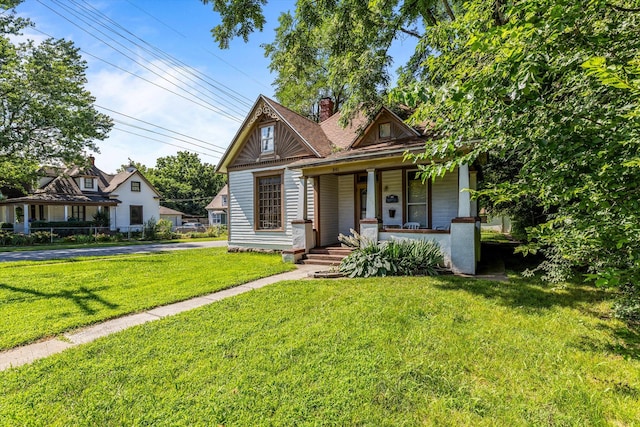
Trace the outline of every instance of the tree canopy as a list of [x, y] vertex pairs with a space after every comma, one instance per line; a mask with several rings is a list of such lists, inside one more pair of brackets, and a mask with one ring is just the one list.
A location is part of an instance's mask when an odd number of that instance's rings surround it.
[[32, 25], [30, 21], [17, 17], [13, 9], [20, 1], [6, 0], [0, 2], [0, 8], [3, 12], [0, 16], [0, 105], [1, 112], [0, 133], [0, 187], [6, 186], [11, 187], [21, 186], [34, 176], [37, 165], [44, 163], [79, 163], [84, 160], [83, 150], [99, 151], [95, 142], [106, 138], [112, 124], [110, 117], [98, 112], [93, 105], [94, 99], [84, 86], [87, 82], [85, 74], [86, 65], [73, 43], [65, 40], [48, 39], [37, 45], [34, 41], [14, 42], [15, 38], [27, 25]]
[[[181, 150], [177, 155], [158, 158], [155, 167], [148, 167], [135, 162], [130, 163], [143, 173], [146, 177], [162, 195], [161, 205], [192, 215], [206, 215], [206, 207], [225, 184], [224, 176], [215, 172], [215, 166], [201, 162], [198, 155]], [[128, 166], [123, 164], [123, 169]]]

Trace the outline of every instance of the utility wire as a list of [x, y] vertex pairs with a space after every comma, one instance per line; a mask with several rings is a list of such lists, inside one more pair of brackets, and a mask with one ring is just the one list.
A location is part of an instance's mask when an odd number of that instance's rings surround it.
[[220, 158], [215, 156], [210, 153], [206, 153], [195, 150], [185, 147], [167, 142], [157, 139], [142, 135], [118, 127], [114, 127], [111, 129], [137, 136], [164, 144], [186, 150], [199, 154], [207, 156], [218, 159]]
[[128, 118], [142, 123], [147, 124], [172, 133], [203, 143], [212, 147], [212, 150], [216, 150], [220, 151], [224, 153], [226, 149], [225, 147], [218, 146], [203, 140], [178, 132], [172, 130], [134, 117], [96, 104], [93, 104], [97, 107], [102, 109]]
[[[239, 118], [231, 115], [225, 112], [218, 107], [204, 100], [198, 96], [179, 86], [162, 75], [143, 64], [134, 58], [128, 55], [112, 45], [76, 23], [57, 11], [45, 4], [40, 0], [36, 0], [42, 5], [85, 32], [103, 43], [128, 59], [132, 61], [148, 71], [166, 81], [170, 84], [177, 87], [197, 99], [201, 101], [206, 105], [196, 102], [192, 99], [179, 94], [167, 88], [157, 85], [172, 93], [182, 97], [201, 106], [226, 117], [241, 123]], [[58, 4], [85, 23], [90, 27], [94, 28], [96, 27], [80, 17], [72, 10], [59, 3]], [[96, 29], [100, 34], [104, 34], [101, 30]], [[125, 49], [129, 50], [126, 46]], [[115, 42], [121, 45], [121, 43]]]
[[214, 149], [203, 146], [180, 138], [176, 138], [162, 133], [129, 123], [116, 119], [114, 119], [114, 122], [123, 125], [130, 127], [150, 133], [169, 138], [191, 145], [195, 146], [202, 149], [209, 150], [217, 154], [224, 154], [224, 151], [219, 149]]

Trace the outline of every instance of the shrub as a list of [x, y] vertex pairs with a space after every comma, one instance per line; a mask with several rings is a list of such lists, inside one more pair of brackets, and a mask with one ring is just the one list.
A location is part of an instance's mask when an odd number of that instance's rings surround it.
[[174, 234], [172, 230], [173, 225], [171, 221], [166, 219], [160, 219], [156, 225], [156, 235], [158, 239], [164, 240], [168, 240], [174, 238]]
[[356, 249], [340, 263], [339, 270], [350, 277], [368, 277], [394, 275], [437, 275], [443, 260], [442, 254], [438, 244], [432, 241], [410, 240], [401, 240], [379, 243], [365, 242], [358, 234], [352, 242], [359, 241], [360, 247]]
[[13, 234], [12, 232], [1, 229], [0, 230], [0, 245], [5, 246], [7, 246], [12, 244], [12, 238]]
[[50, 231], [37, 231], [35, 232], [29, 233], [33, 243], [51, 243], [53, 239], [57, 238], [58, 236], [57, 234], [49, 232]]
[[0, 230], [13, 230], [14, 227], [12, 223], [0, 222]]
[[103, 210], [96, 212], [96, 213], [93, 217], [93, 222], [95, 226], [102, 227], [109, 227], [110, 223], [110, 219], [108, 210], [104, 209]]
[[151, 217], [149, 220], [144, 223], [143, 228], [143, 235], [145, 240], [154, 240], [156, 239], [157, 227], [157, 222], [155, 218]]

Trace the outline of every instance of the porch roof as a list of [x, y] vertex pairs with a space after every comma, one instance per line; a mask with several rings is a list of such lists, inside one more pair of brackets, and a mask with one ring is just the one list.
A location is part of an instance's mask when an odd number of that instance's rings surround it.
[[79, 205], [114, 206], [120, 203], [120, 200], [106, 198], [100, 195], [88, 195], [66, 194], [38, 193], [22, 197], [8, 199], [0, 201], [0, 205], [27, 204], [58, 205]]
[[401, 161], [404, 159], [404, 154], [408, 152], [413, 153], [418, 153], [424, 151], [425, 145], [425, 140], [412, 138], [404, 140], [397, 140], [392, 144], [386, 143], [376, 144], [353, 150], [345, 150], [334, 153], [324, 158], [318, 159], [303, 159], [293, 163], [289, 167], [296, 169], [302, 169], [331, 166], [365, 162], [383, 161], [388, 162], [394, 159]]

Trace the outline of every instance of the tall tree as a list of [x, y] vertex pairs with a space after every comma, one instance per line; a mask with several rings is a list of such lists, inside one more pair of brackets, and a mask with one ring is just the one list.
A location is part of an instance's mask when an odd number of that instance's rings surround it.
[[[448, 0], [399, 0], [377, 1], [345, 0], [298, 0], [294, 12], [285, 12], [281, 14], [274, 42], [264, 45], [265, 53], [270, 59], [270, 69], [276, 73], [275, 86], [277, 100], [302, 114], [313, 116], [317, 114], [316, 103], [321, 97], [327, 96], [333, 98], [335, 106], [348, 116], [356, 110], [364, 108], [373, 111], [380, 105], [390, 81], [390, 71], [393, 61], [389, 51], [394, 41], [411, 38], [417, 43], [421, 36], [420, 30], [432, 22], [455, 19], [456, 4]], [[264, 23], [262, 8], [267, 0], [201, 0], [213, 4], [213, 9], [221, 14], [223, 22], [212, 30], [214, 37], [222, 48], [228, 47], [230, 38], [240, 36], [247, 40], [251, 30], [262, 30]], [[405, 65], [406, 72], [420, 73], [417, 66], [429, 49], [419, 48], [411, 62]], [[251, 10], [248, 14], [238, 13], [243, 9]]]
[[225, 184], [224, 176], [215, 172], [215, 166], [201, 162], [197, 154], [181, 151], [177, 155], [158, 158], [154, 168], [146, 168], [143, 173], [162, 195], [161, 205], [193, 215], [206, 215], [205, 207], [215, 196]]
[[[461, 163], [469, 163], [486, 153], [502, 159], [515, 158], [521, 166], [515, 173], [481, 192], [496, 204], [536, 200], [544, 214], [542, 223], [528, 229], [529, 251], [543, 250], [548, 259], [540, 266], [548, 279], [559, 282], [577, 270], [591, 275], [601, 284], [635, 286], [640, 280], [640, 166], [639, 162], [640, 132], [639, 102], [633, 83], [626, 88], [605, 77], [611, 70], [627, 70], [632, 82], [637, 73], [628, 68], [640, 55], [640, 14], [632, 2], [542, 0], [534, 2], [489, 2], [477, 0], [466, 2], [464, 11], [454, 21], [438, 24], [438, 30], [426, 33], [425, 42], [440, 52], [423, 63], [432, 79], [401, 90], [402, 100], [418, 108], [414, 120], [432, 120], [443, 138], [422, 155], [451, 159], [444, 164], [430, 167], [425, 171], [431, 176]], [[640, 305], [636, 305], [636, 316], [640, 316]]]
[[[105, 139], [112, 125], [111, 118], [98, 112], [93, 105], [94, 99], [84, 87], [86, 83], [86, 64], [70, 41], [48, 39], [39, 44], [30, 41], [18, 43], [13, 42], [11, 36], [15, 36], [32, 22], [17, 17], [13, 8], [21, 1], [13, 0], [1, 0], [0, 8], [3, 12], [0, 17], [0, 186], [14, 187], [23, 185], [25, 180], [34, 176], [37, 163], [79, 163], [86, 160], [83, 155], [84, 150], [99, 151], [94, 141]], [[21, 164], [20, 173], [16, 174], [16, 167]]]

